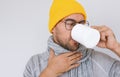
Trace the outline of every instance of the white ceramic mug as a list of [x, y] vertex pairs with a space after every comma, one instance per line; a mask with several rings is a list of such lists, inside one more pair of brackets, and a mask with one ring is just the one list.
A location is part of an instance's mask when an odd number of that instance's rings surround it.
[[88, 48], [92, 48], [96, 46], [98, 43], [100, 39], [100, 34], [98, 30], [91, 28], [88, 26], [80, 24], [78, 24], [74, 26], [71, 32], [71, 36], [72, 38], [73, 39], [83, 45]]

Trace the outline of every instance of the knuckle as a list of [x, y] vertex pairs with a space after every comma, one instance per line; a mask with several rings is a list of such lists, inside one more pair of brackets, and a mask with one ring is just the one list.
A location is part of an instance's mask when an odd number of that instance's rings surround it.
[[104, 36], [105, 34], [105, 32], [101, 32], [101, 36]]
[[103, 25], [103, 27], [108, 27], [105, 25]]
[[81, 60], [81, 58], [80, 56], [77, 60], [79, 60], [77, 61]]
[[75, 56], [79, 56], [79, 54], [75, 54], [74, 56], [77, 57]]
[[77, 67], [79, 65], [75, 64], [74, 67]]
[[82, 57], [77, 58], [80, 60], [81, 58]]
[[109, 28], [105, 25], [101, 26], [104, 28]]
[[64, 61], [67, 61], [69, 59], [67, 58], [63, 58]]
[[111, 29], [108, 30], [110, 31], [108, 32], [113, 33]]
[[106, 33], [106, 31], [102, 31], [101, 34], [103, 37]]

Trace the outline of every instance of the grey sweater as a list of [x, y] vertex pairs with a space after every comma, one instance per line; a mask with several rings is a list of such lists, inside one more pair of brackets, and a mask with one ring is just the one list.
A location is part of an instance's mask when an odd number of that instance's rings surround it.
[[[88, 49], [81, 45], [80, 45], [78, 50], [77, 51], [81, 52], [83, 55], [82, 59], [79, 62], [81, 63], [79, 67], [69, 70], [71, 71], [66, 72], [60, 76], [58, 77], [120, 77], [120, 61], [117, 60], [112, 58], [111, 57], [107, 55], [96, 51], [92, 49]], [[46, 51], [44, 53], [35, 55], [31, 57], [26, 66], [25, 70], [23, 74], [24, 77], [39, 77], [39, 76], [44, 69], [46, 68], [49, 56], [49, 49], [52, 48], [55, 52], [56, 55], [59, 55], [60, 53], [69, 52], [69, 51], [63, 48], [57, 44], [53, 42], [52, 37], [51, 35], [50, 38], [48, 40], [48, 47]]]

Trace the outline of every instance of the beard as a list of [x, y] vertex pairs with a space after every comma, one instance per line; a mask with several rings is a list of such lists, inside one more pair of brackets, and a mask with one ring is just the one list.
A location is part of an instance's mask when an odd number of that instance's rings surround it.
[[59, 40], [57, 40], [59, 45], [64, 48], [71, 51], [76, 51], [78, 49], [80, 44], [77, 42], [71, 39], [69, 39], [64, 42], [63, 41], [58, 39]]

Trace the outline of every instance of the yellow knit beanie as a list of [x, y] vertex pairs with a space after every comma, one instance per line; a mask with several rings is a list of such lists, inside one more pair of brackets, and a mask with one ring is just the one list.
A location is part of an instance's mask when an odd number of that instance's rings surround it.
[[52, 7], [51, 5], [49, 16], [49, 29], [50, 33], [52, 30], [59, 21], [65, 17], [71, 14], [78, 13], [82, 14], [84, 17], [86, 21], [86, 18], [87, 16], [85, 11], [82, 5], [75, 0], [53, 0]]

